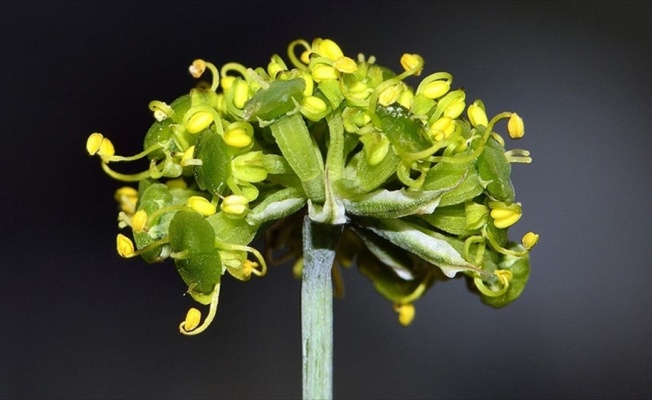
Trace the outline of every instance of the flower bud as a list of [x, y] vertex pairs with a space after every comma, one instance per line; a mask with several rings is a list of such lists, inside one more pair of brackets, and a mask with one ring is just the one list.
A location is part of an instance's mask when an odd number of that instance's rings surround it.
[[323, 118], [327, 114], [328, 110], [328, 105], [324, 100], [319, 97], [315, 96], [309, 96], [302, 98], [300, 106], [300, 112], [309, 119], [313, 121], [317, 121]]
[[524, 124], [522, 118], [513, 112], [507, 124], [508, 132], [511, 138], [516, 139], [522, 138], [524, 135]]

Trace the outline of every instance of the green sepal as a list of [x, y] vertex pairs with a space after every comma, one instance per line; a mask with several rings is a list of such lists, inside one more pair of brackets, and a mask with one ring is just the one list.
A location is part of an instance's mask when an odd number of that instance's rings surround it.
[[440, 206], [447, 206], [462, 203], [479, 195], [483, 192], [483, 188], [478, 178], [473, 162], [471, 161], [467, 163], [448, 163], [442, 162], [438, 163], [428, 170], [423, 186], [423, 190], [436, 190], [448, 187], [456, 183], [459, 183], [456, 187], [443, 195], [440, 202]]
[[[159, 209], [172, 204], [173, 198], [166, 185], [159, 183], [152, 183], [150, 182], [143, 191], [139, 191], [140, 197], [138, 201], [137, 210], [143, 210], [150, 216]], [[172, 213], [167, 213], [152, 219], [148, 232], [134, 232], [134, 240], [137, 249], [141, 249], [154, 242], [163, 238], [167, 233], [167, 228], [173, 215]], [[160, 262], [164, 258], [162, 254], [164, 250], [164, 246], [160, 246], [142, 253], [141, 256], [147, 263]]]
[[285, 81], [275, 81], [271, 82], [268, 88], [261, 89], [250, 99], [245, 104], [242, 115], [245, 120], [252, 121], [261, 120], [266, 121], [270, 121], [283, 116], [292, 111], [295, 110], [303, 95], [305, 88], [305, 81], [301, 78], [296, 78]]
[[426, 261], [440, 268], [445, 275], [450, 278], [454, 277], [457, 272], [474, 271], [484, 275], [484, 272], [479, 268], [467, 262], [458, 251], [445, 240], [434, 233], [416, 225], [404, 221], [399, 219], [374, 219], [372, 220], [364, 220], [360, 223], [369, 229], [379, 236], [384, 238], [398, 246], [416, 255]]
[[247, 245], [252, 241], [256, 234], [258, 227], [250, 225], [242, 218], [237, 219], [228, 216], [223, 212], [221, 211], [206, 218], [206, 220], [213, 229], [215, 239], [225, 243], [243, 245]]
[[412, 191], [403, 189], [392, 191], [384, 189], [373, 192], [368, 194], [360, 195], [342, 200], [347, 212], [354, 215], [377, 218], [399, 218], [410, 215], [419, 214], [431, 214], [435, 210], [439, 203], [441, 196], [451, 188], [446, 189], [427, 191]]
[[202, 165], [195, 166], [195, 175], [196, 181], [200, 189], [207, 190], [212, 194], [218, 196], [223, 194], [227, 186], [226, 182], [231, 174], [231, 158], [229, 155], [228, 148], [221, 135], [211, 129], [205, 129], [198, 140], [196, 145], [194, 158], [202, 160]]
[[[190, 144], [193, 140], [189, 134], [185, 133], [185, 129], [180, 129], [184, 114], [190, 107], [191, 103], [189, 95], [183, 95], [172, 102], [170, 106], [174, 112], [171, 116], [161, 121], [155, 121], [151, 126], [145, 136], [144, 141], [144, 150], [156, 144], [166, 147], [171, 140], [174, 141], [179, 149], [183, 148], [182, 140]], [[148, 158], [160, 160], [166, 156], [162, 149], [148, 154]], [[176, 137], [175, 128], [180, 137]]]
[[328, 101], [333, 110], [337, 109], [344, 98], [341, 91], [340, 86], [340, 81], [337, 79], [326, 79], [319, 82], [318, 87], [319, 90]]
[[409, 110], [397, 103], [385, 107], [378, 105], [376, 108], [376, 114], [381, 123], [380, 127], [387, 136], [390, 142], [396, 147], [399, 152], [415, 153], [431, 148], [432, 144], [428, 139], [424, 127], [419, 121], [412, 119]]
[[176, 268], [183, 280], [188, 286], [188, 291], [195, 300], [203, 304], [210, 304], [210, 296], [214, 289], [216, 284], [220, 282], [222, 273], [222, 265], [219, 253], [215, 246], [215, 233], [211, 225], [199, 214], [193, 211], [181, 211], [176, 213], [169, 226], [169, 232], [170, 246], [174, 255]]
[[324, 185], [324, 160], [317, 146], [313, 141], [311, 134], [300, 114], [296, 113], [279, 119], [269, 126], [278, 146], [288, 163], [299, 178], [306, 193], [311, 200], [318, 202], [324, 201], [325, 196]]
[[249, 225], [258, 226], [266, 222], [277, 220], [288, 216], [303, 208], [306, 204], [307, 199], [303, 191], [297, 188], [286, 188], [273, 193], [269, 195], [262, 201], [252, 209], [249, 212], [246, 217], [246, 221]]
[[443, 207], [438, 207], [434, 213], [420, 216], [435, 228], [451, 234], [466, 237], [478, 233], [480, 229], [469, 229], [467, 226], [467, 221], [466, 208], [464, 204], [455, 204], [455, 205]]
[[486, 181], [490, 181], [486, 188], [490, 195], [497, 200], [509, 203], [514, 202], [515, 197], [515, 193], [513, 185], [511, 181], [511, 165], [505, 155], [503, 146], [493, 138], [489, 138], [481, 154], [476, 161], [476, 166], [480, 177]]

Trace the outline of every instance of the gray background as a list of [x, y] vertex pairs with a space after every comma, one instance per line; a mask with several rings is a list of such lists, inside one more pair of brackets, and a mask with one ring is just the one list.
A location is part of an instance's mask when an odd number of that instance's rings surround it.
[[337, 41], [347, 54], [374, 54], [380, 63], [397, 70], [402, 52], [418, 52], [426, 59], [426, 72], [449, 71], [470, 100], [482, 98], [491, 115], [506, 110], [516, 110], [526, 121], [526, 137], [507, 146], [531, 149], [534, 163], [514, 166], [513, 179], [526, 214], [510, 232], [515, 239], [530, 229], [541, 233], [541, 243], [533, 250], [531, 280], [521, 299], [501, 311], [486, 307], [457, 280], [436, 285], [417, 304], [417, 318], [410, 328], [399, 327], [390, 306], [356, 270], [345, 270], [346, 297], [335, 301], [335, 397], [340, 398], [578, 398], [649, 397], [652, 355], [650, 198], [652, 194], [650, 152], [652, 3], [646, 2], [400, 2], [192, 3], [0, 2], [0, 130], [2, 137], [0, 267], [0, 398], [285, 398], [301, 396], [299, 282], [292, 279], [288, 267], [274, 267], [266, 278], [244, 283], [225, 278], [217, 318], [207, 332], [193, 339], [178, 334], [176, 326], [191, 303], [171, 262], [152, 266], [138, 260], [121, 260], [115, 253], [115, 205], [111, 196], [119, 184], [110, 180], [84, 152], [85, 137], [97, 130], [109, 136], [121, 154], [135, 154], [152, 119], [146, 105], [153, 99], [172, 101], [195, 84], [185, 67], [198, 56], [220, 65], [231, 60], [254, 66], [266, 65], [272, 52], [284, 55], [287, 44], [295, 38], [329, 37]]

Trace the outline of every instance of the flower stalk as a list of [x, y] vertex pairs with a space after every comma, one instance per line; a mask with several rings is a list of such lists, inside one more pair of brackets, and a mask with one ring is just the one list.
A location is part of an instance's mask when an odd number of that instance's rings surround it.
[[341, 230], [341, 226], [315, 223], [306, 215], [303, 222], [303, 271], [301, 297], [302, 337], [303, 383], [303, 399], [332, 399], [333, 326], [333, 291], [331, 275], [331, 271], [335, 257], [335, 246]]

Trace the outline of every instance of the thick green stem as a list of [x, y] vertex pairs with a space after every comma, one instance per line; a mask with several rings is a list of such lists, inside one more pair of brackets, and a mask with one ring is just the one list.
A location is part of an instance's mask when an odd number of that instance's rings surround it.
[[303, 399], [332, 399], [333, 321], [332, 313], [333, 295], [331, 272], [335, 255], [335, 244], [342, 226], [315, 223], [305, 216], [303, 226], [303, 273], [301, 298], [302, 326], [303, 380]]

